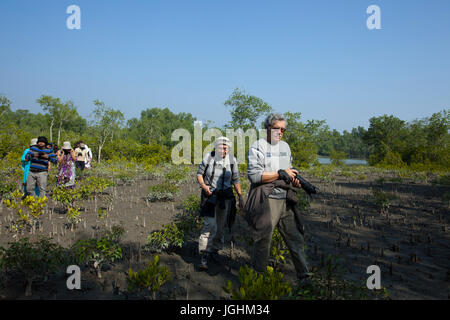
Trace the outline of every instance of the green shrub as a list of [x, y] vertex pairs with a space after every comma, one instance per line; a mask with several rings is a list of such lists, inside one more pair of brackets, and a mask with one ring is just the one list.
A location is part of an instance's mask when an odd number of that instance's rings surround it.
[[99, 194], [109, 187], [114, 186], [115, 184], [112, 180], [107, 178], [101, 177], [88, 177], [82, 181], [78, 187], [81, 194], [81, 198], [86, 199], [90, 198], [93, 194]]
[[148, 290], [153, 293], [153, 298], [155, 298], [155, 293], [159, 291], [161, 286], [170, 279], [171, 274], [169, 270], [166, 266], [160, 266], [160, 260], [158, 255], [155, 255], [151, 261], [150, 261], [145, 269], [135, 272], [130, 268], [128, 271], [128, 275], [127, 279], [128, 285], [128, 291], [133, 292], [137, 290], [140, 292], [143, 290]]
[[42, 238], [37, 242], [29, 242], [28, 238], [22, 238], [15, 242], [9, 243], [10, 247], [7, 249], [0, 247], [0, 264], [3, 270], [8, 271], [14, 271], [18, 272], [24, 277], [26, 285], [25, 296], [31, 296], [32, 292], [32, 286], [33, 282], [41, 280], [46, 281], [48, 277], [52, 272], [56, 271], [69, 261], [64, 248], [55, 243], [51, 243], [49, 238]]
[[391, 201], [396, 198], [395, 197], [394, 195], [383, 191], [378, 189], [373, 189], [372, 191], [373, 197], [373, 201], [375, 204], [379, 209], [381, 213], [382, 214], [386, 214], [391, 204]]
[[371, 298], [388, 298], [388, 293], [386, 289], [377, 290], [373, 291], [368, 289], [365, 284], [358, 284], [354, 282], [345, 280], [343, 279], [344, 269], [338, 258], [330, 255], [322, 261], [322, 265], [316, 270], [314, 270], [313, 274], [309, 281], [296, 287], [289, 298], [293, 299], [308, 300], [363, 300]]
[[165, 180], [167, 183], [174, 184], [178, 184], [186, 182], [192, 179], [192, 177], [190, 174], [191, 169], [187, 166], [181, 166], [183, 167], [178, 167], [172, 170], [165, 174]]
[[13, 222], [12, 229], [16, 231], [22, 231], [26, 226], [31, 227], [35, 226], [38, 221], [39, 217], [44, 213], [44, 209], [47, 205], [47, 197], [38, 197], [28, 196], [24, 198], [24, 194], [16, 190], [11, 195], [11, 199], [7, 199], [4, 203], [16, 213], [17, 219]]
[[158, 201], [172, 201], [174, 200], [176, 195], [180, 194], [180, 190], [178, 186], [165, 181], [163, 183], [152, 186], [148, 188], [148, 193], [147, 197], [149, 201], [153, 202]]
[[1, 174], [0, 177], [0, 199], [6, 199], [10, 198], [12, 193], [14, 192], [17, 187], [17, 183], [16, 183], [8, 178], [7, 175], [3, 174]]
[[298, 206], [300, 210], [300, 211], [304, 212], [308, 210], [310, 207], [310, 199], [308, 195], [305, 191], [301, 190], [297, 192]]
[[273, 231], [270, 249], [270, 255], [275, 261], [275, 267], [274, 265], [275, 269], [279, 263], [284, 263], [287, 256], [289, 252], [285, 243], [277, 227]]
[[201, 229], [203, 225], [203, 218], [199, 216], [200, 208], [200, 195], [192, 194], [181, 202], [182, 213], [178, 213], [175, 217], [175, 223], [179, 229], [183, 231], [185, 237], [190, 234], [197, 234]]
[[332, 150], [329, 157], [331, 157], [330, 158], [332, 165], [341, 167], [345, 165], [344, 159], [348, 158], [347, 157], [347, 154], [344, 152], [333, 150]]
[[122, 258], [122, 249], [118, 242], [107, 236], [99, 239], [78, 240], [72, 247], [73, 252], [78, 263], [91, 263], [95, 270], [98, 278], [101, 278], [101, 267], [104, 262], [113, 262], [118, 259]]
[[292, 288], [288, 283], [283, 281], [284, 274], [274, 271], [274, 269], [268, 266], [266, 270], [263, 274], [259, 274], [255, 271], [247, 266], [242, 266], [239, 270], [238, 274], [240, 283], [238, 288], [234, 289], [231, 281], [227, 281], [227, 286], [222, 288], [226, 293], [231, 294], [231, 298], [234, 300], [275, 300], [286, 297], [291, 293]]
[[450, 184], [450, 175], [448, 172], [447, 174], [443, 174], [438, 176], [434, 181], [434, 183], [449, 186]]
[[147, 239], [147, 243], [144, 249], [154, 252], [170, 251], [177, 247], [182, 247], [184, 240], [184, 232], [178, 228], [178, 227], [175, 223], [171, 223], [164, 226], [161, 230], [155, 231], [150, 234]]

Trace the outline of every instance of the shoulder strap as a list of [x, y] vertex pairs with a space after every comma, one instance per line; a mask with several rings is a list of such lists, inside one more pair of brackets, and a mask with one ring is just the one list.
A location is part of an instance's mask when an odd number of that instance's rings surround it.
[[[214, 158], [214, 161], [212, 169], [212, 174], [214, 175], [216, 165], [215, 156], [215, 151], [212, 151], [210, 154], [210, 156]], [[210, 158], [209, 158], [204, 171], [203, 178], [205, 181], [206, 174], [209, 166], [210, 160]], [[209, 176], [208, 179], [208, 183], [211, 184], [212, 180]]]

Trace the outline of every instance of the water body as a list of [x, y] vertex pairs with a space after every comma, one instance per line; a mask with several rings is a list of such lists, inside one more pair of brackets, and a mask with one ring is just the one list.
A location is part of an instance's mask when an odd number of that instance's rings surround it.
[[[348, 165], [368, 165], [367, 160], [363, 159], [343, 159], [344, 163]], [[326, 157], [318, 157], [318, 162], [321, 164], [331, 164], [331, 162], [330, 158]]]

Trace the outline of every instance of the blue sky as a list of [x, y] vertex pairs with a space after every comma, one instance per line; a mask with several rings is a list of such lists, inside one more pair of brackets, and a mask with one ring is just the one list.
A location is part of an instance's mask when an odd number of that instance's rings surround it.
[[[331, 128], [348, 130], [359, 125], [368, 127], [370, 117], [388, 113], [410, 121], [450, 107], [450, 0], [415, 1], [345, 0], [314, 1], [212, 0], [108, 0], [47, 0], [43, 1], [1, 0], [0, 5], [0, 93], [10, 98], [14, 110], [19, 108], [43, 112], [35, 100], [43, 94], [73, 100], [81, 115], [88, 116], [93, 110], [93, 100], [98, 99], [123, 112], [126, 118], [138, 117], [142, 109], [153, 107], [167, 107], [174, 112], [189, 112], [201, 120], [213, 120], [219, 127], [230, 119], [229, 112], [223, 103], [236, 87], [263, 99], [280, 112], [301, 112], [304, 119], [325, 119]], [[81, 30], [67, 30], [66, 25], [66, 7], [76, 3], [81, 9]], [[381, 30], [367, 30], [367, 6], [377, 4], [381, 10]]]

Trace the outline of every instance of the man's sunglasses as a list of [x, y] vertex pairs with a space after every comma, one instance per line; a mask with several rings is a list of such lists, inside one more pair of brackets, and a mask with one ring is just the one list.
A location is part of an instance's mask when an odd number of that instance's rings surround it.
[[274, 127], [273, 127], [270, 129], [277, 130], [281, 130], [281, 131], [283, 134], [286, 130], [286, 128]]

